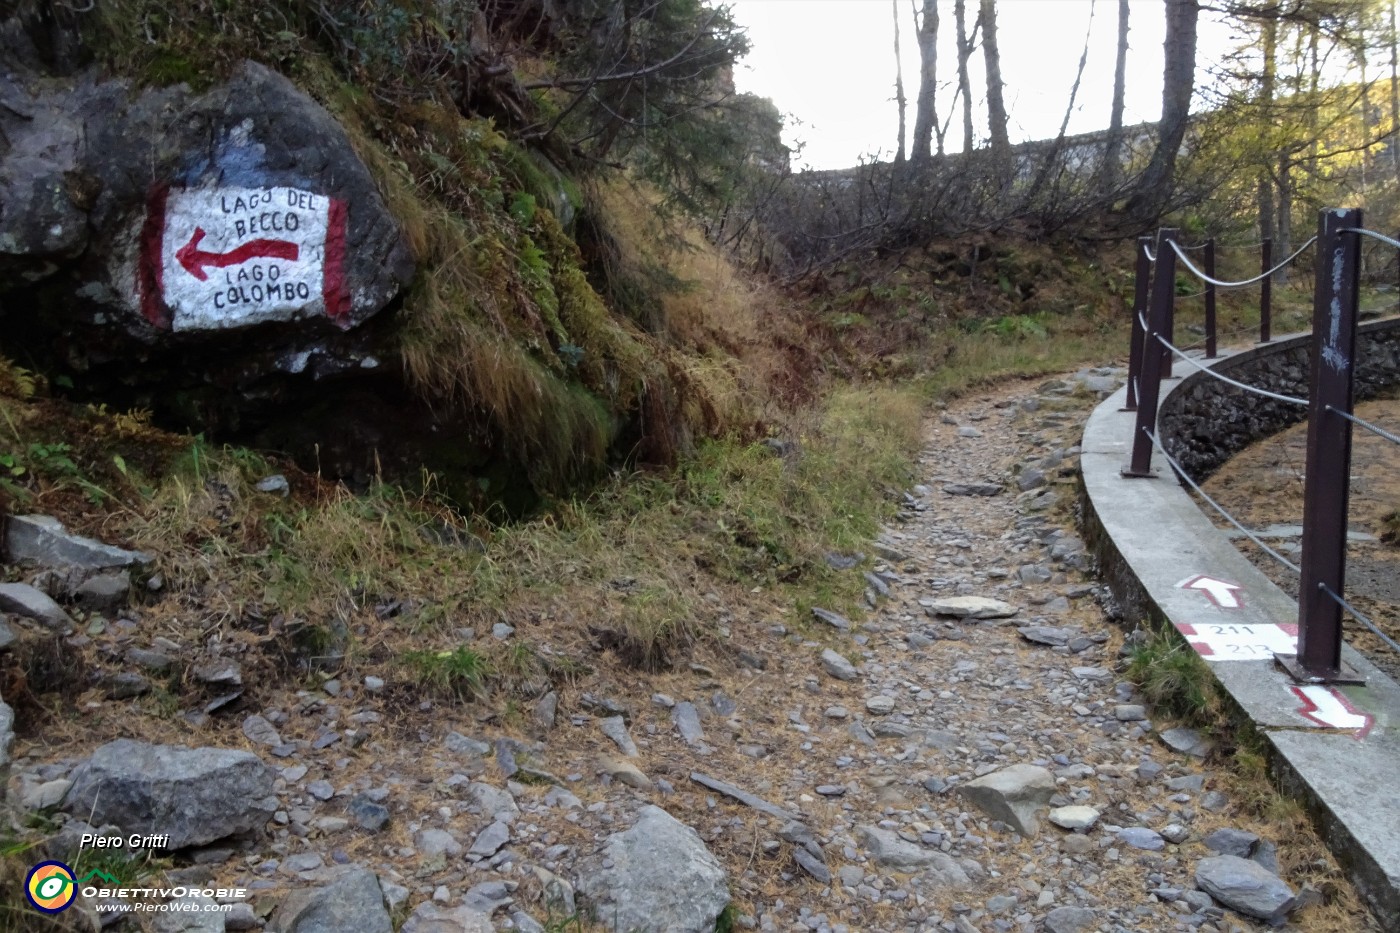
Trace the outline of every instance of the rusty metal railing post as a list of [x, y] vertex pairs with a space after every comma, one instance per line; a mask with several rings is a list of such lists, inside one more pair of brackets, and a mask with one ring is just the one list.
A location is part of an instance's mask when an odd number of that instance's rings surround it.
[[[1213, 281], [1205, 282], [1205, 338], [1206, 358], [1213, 359], [1217, 357], [1217, 324], [1216, 287]], [[1216, 277], [1216, 246], [1214, 238], [1208, 238], [1204, 248], [1204, 271], [1211, 280]]]
[[1124, 411], [1137, 411], [1138, 386], [1141, 374], [1144, 342], [1144, 323], [1148, 312], [1149, 285], [1151, 276], [1152, 264], [1148, 257], [1152, 241], [1150, 236], [1140, 236], [1136, 242], [1135, 285], [1134, 298], [1131, 310], [1132, 322], [1128, 378]]
[[[1272, 275], [1266, 274], [1261, 281], [1260, 292], [1260, 343], [1269, 343], [1271, 339], [1271, 317]], [[1272, 238], [1266, 237], [1262, 240], [1261, 249], [1261, 273], [1267, 273], [1272, 267]]]
[[1142, 358], [1142, 370], [1130, 462], [1120, 471], [1124, 477], [1151, 477], [1152, 437], [1155, 433], [1163, 365], [1163, 353], [1157, 351], [1159, 337], [1169, 333], [1174, 296], [1176, 256], [1171, 244], [1175, 241], [1178, 231], [1174, 228], [1163, 228], [1158, 231], [1155, 249], [1156, 258], [1151, 291], [1151, 302]]
[[1299, 599], [1299, 632], [1296, 668], [1283, 661], [1293, 674], [1301, 679], [1335, 681], [1348, 679], [1341, 663], [1341, 607], [1331, 594], [1343, 595], [1351, 450], [1351, 424], [1337, 412], [1352, 412], [1354, 363], [1360, 255], [1360, 234], [1344, 230], [1362, 227], [1362, 210], [1325, 210], [1320, 214], [1310, 361], [1310, 395]]

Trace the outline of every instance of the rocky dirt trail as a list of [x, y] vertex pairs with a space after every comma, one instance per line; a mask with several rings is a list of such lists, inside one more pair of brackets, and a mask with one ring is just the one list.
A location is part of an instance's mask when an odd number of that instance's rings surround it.
[[[161, 914], [152, 929], [390, 933], [394, 916], [410, 915], [403, 931], [595, 929], [566, 919], [589, 912], [607, 929], [709, 932], [732, 896], [720, 928], [796, 931], [1241, 931], [1286, 922], [1311, 931], [1368, 928], [1299, 883], [1298, 863], [1320, 858], [1315, 839], [1259, 838], [1200, 734], [1156, 722], [1117, 670], [1123, 638], [1072, 525], [1079, 424], [1121, 373], [1091, 370], [1062, 380], [1007, 385], [955, 404], [930, 425], [918, 483], [870, 556], [831, 554], [829, 560], [867, 578], [869, 613], [848, 618], [821, 608], [803, 619], [772, 605], [726, 606], [716, 595], [714, 613], [731, 646], [680, 671], [578, 690], [565, 683], [505, 717], [476, 706], [411, 702], [376, 677], [328, 681], [184, 738], [167, 731], [142, 738], [238, 748], [156, 752], [138, 742], [105, 746], [89, 759], [55, 759], [42, 740], [16, 743], [10, 800], [73, 814], [49, 849], [79, 864], [76, 837], [108, 822], [132, 832], [180, 832], [185, 849], [163, 878], [187, 885], [248, 887], [249, 899], [227, 914]], [[146, 647], [145, 664], [181, 649], [175, 642]], [[178, 815], [159, 802], [170, 787], [182, 788]]]

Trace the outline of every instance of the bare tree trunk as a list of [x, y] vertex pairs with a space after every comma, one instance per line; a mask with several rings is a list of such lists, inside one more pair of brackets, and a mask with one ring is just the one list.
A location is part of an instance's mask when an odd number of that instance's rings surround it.
[[[1278, 22], [1274, 16], [1268, 16], [1262, 26], [1263, 66], [1260, 93], [1260, 101], [1265, 125], [1272, 125], [1275, 100]], [[1261, 238], [1272, 238], [1275, 234], [1274, 201], [1274, 180], [1272, 168], [1266, 164], [1260, 183], [1260, 228]], [[1269, 158], [1283, 158], [1283, 153], [1276, 153]]]
[[1388, 145], [1397, 182], [1400, 182], [1400, 144], [1400, 105], [1400, 72], [1397, 68], [1397, 29], [1395, 4], [1392, 2], [1389, 7], [1390, 73], [1390, 98], [1391, 132]]
[[1028, 207], [1037, 196], [1059, 164], [1060, 157], [1066, 136], [1068, 124], [1071, 120], [1087, 61], [1097, 0], [1090, 0], [1089, 11], [1089, 24], [1086, 30], [1085, 41], [1060, 128], [1053, 144], [1045, 155], [1040, 169], [1024, 197], [1024, 202]]
[[1005, 107], [997, 36], [995, 0], [980, 0], [979, 18], [982, 26], [984, 56], [986, 68], [987, 94], [990, 138], [992, 157], [997, 167], [999, 179], [1003, 185], [1009, 183], [1011, 171], [1011, 153], [1008, 132], [1008, 116]]
[[1129, 27], [1129, 0], [1118, 0], [1118, 29], [1116, 63], [1109, 129], [1101, 175], [1101, 193], [1108, 195], [1116, 188], [1122, 171], [1123, 118], [1125, 102], [1125, 90]]
[[968, 63], [972, 53], [972, 43], [969, 37], [966, 22], [965, 0], [955, 0], [954, 10], [956, 23], [958, 59], [958, 86], [962, 99], [964, 135], [963, 153], [971, 153], [974, 145], [974, 129], [972, 115], [972, 102]]
[[922, 16], [917, 16], [919, 8], [915, 7], [921, 68], [911, 158], [916, 164], [925, 161], [931, 156], [932, 140], [937, 120], [936, 107], [937, 63], [937, 38], [939, 18], [936, 0], [923, 0]]
[[[1277, 235], [1274, 248], [1274, 256], [1276, 263], [1292, 254], [1292, 220], [1291, 216], [1293, 197], [1291, 182], [1291, 157], [1285, 153], [1280, 156], [1277, 179], [1279, 196], [1277, 224]], [[1289, 271], [1285, 266], [1273, 278], [1278, 285], [1286, 285]]]
[[1315, 178], [1320, 150], [1319, 124], [1320, 118], [1319, 110], [1320, 102], [1319, 98], [1320, 76], [1319, 41], [1320, 27], [1316, 21], [1309, 23], [1309, 96], [1307, 108], [1307, 123], [1308, 137], [1310, 141], [1307, 168], [1309, 178]]
[[[897, 149], [894, 160], [896, 164], [901, 164], [905, 161], [906, 138], [906, 100], [904, 90], [900, 44], [899, 0], [891, 0], [894, 19], [894, 46], [896, 70], [896, 99], [898, 111], [898, 134]], [[918, 160], [917, 149], [917, 123], [916, 125], [916, 151], [913, 159]]]
[[1197, 18], [1199, 10], [1196, 0], [1165, 0], [1166, 8], [1162, 110], [1157, 147], [1129, 205], [1129, 211], [1139, 220], [1154, 220], [1170, 202], [1176, 161], [1188, 125], [1190, 104], [1194, 86]]

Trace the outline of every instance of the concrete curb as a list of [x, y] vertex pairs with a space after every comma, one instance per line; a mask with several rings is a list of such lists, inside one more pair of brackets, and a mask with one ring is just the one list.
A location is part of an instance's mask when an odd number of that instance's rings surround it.
[[[1127, 479], [1119, 472], [1127, 461], [1135, 414], [1122, 412], [1126, 391], [1121, 390], [1094, 410], [1084, 429], [1081, 462], [1084, 537], [1099, 560], [1101, 572], [1129, 619], [1149, 619], [1156, 628], [1171, 625], [1207, 660], [1220, 683], [1245, 715], [1250, 716], [1270, 743], [1272, 764], [1281, 786], [1307, 807], [1327, 844], [1352, 879], [1385, 930], [1400, 931], [1400, 808], [1393, 782], [1400, 778], [1400, 687], [1347, 645], [1342, 657], [1366, 677], [1365, 685], [1345, 688], [1296, 685], [1272, 660], [1272, 650], [1285, 650], [1296, 634], [1297, 604], [1250, 563], [1199, 509], [1158, 453], [1153, 462], [1162, 475], [1154, 479]], [[1198, 372], [1185, 380], [1163, 383], [1165, 395], [1197, 387], [1210, 377]], [[1241, 356], [1276, 352], [1273, 344], [1230, 355], [1238, 362]], [[1324, 721], [1348, 728], [1325, 728]]]

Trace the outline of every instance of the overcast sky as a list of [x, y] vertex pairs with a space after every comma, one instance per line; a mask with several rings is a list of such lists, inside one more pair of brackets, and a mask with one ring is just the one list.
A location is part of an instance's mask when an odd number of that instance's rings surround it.
[[[785, 141], [804, 145], [793, 167], [836, 168], [849, 166], [875, 153], [890, 157], [897, 139], [897, 110], [894, 100], [894, 15], [890, 0], [731, 0], [734, 17], [746, 28], [753, 49], [735, 72], [738, 89], [771, 98], [789, 118]], [[998, 34], [1012, 141], [1054, 137], [1062, 121], [1093, 10], [1088, 60], [1068, 132], [1086, 132], [1107, 127], [1111, 100], [1117, 29], [1117, 0], [998, 0]], [[1163, 54], [1164, 10], [1163, 0], [1131, 0], [1125, 123], [1152, 121], [1159, 117]], [[909, 0], [900, 0], [901, 43], [910, 130], [919, 63]], [[1203, 70], [1231, 47], [1231, 29], [1204, 12], [1199, 25], [1198, 69]], [[956, 72], [955, 31], [951, 0], [940, 0], [940, 77], [953, 82]], [[984, 138], [987, 132], [984, 104], [985, 82], [980, 50], [970, 62], [977, 133]], [[962, 145], [960, 109], [949, 129], [947, 147], [957, 152]], [[939, 117], [946, 119], [956, 84], [939, 88]], [[970, 19], [975, 18], [978, 0], [966, 0]]]

